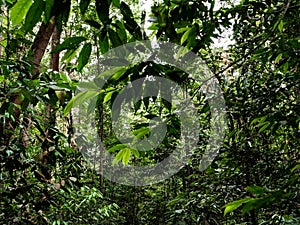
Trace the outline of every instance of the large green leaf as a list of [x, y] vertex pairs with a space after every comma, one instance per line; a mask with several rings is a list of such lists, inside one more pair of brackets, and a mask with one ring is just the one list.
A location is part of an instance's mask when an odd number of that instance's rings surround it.
[[35, 0], [33, 4], [31, 6], [26, 16], [25, 21], [24, 27], [26, 32], [30, 31], [36, 24], [38, 22], [41, 20], [41, 16], [43, 12], [45, 5], [43, 0]]
[[65, 50], [69, 49], [73, 49], [78, 48], [81, 43], [87, 39], [84, 37], [71, 37], [69, 38], [68, 38], [61, 44], [56, 47], [52, 52], [53, 53], [59, 52]]
[[102, 23], [105, 24], [109, 21], [109, 9], [110, 5], [108, 0], [96, 0], [96, 8], [97, 14]]
[[130, 8], [125, 2], [121, 2], [120, 9], [123, 16], [124, 21], [125, 21], [124, 25], [129, 32], [138, 40], [142, 39], [142, 35], [140, 26], [137, 23], [134, 19], [133, 13], [132, 12]]
[[32, 4], [32, 0], [18, 0], [15, 5], [11, 8], [11, 16], [10, 18], [13, 26], [18, 24], [21, 23], [26, 15]]
[[91, 54], [92, 49], [92, 45], [90, 43], [86, 43], [83, 47], [79, 55], [78, 60], [78, 71], [81, 72], [84, 66], [87, 64]]

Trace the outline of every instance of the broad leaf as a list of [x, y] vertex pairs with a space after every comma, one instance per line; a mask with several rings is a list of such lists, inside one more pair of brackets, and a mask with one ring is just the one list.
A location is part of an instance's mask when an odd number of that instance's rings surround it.
[[33, 4], [31, 6], [26, 16], [25, 21], [24, 27], [26, 32], [30, 31], [36, 24], [36, 23], [40, 21], [43, 10], [45, 5], [43, 0], [35, 0]]
[[15, 5], [11, 8], [11, 15], [10, 20], [11, 18], [12, 24], [13, 26], [18, 24], [21, 23], [26, 15], [32, 4], [32, 1], [30, 0], [18, 0]]
[[90, 43], [86, 43], [83, 47], [79, 55], [78, 60], [78, 71], [81, 72], [84, 67], [88, 62], [91, 54], [92, 49], [92, 45]]
[[104, 25], [105, 24], [109, 21], [109, 5], [110, 7], [108, 0], [96, 0], [96, 9], [98, 17]]

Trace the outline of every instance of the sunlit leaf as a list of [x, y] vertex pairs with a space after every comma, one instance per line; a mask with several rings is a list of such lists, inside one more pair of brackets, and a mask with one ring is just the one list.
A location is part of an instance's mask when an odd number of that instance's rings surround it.
[[123, 149], [124, 153], [123, 154], [122, 161], [123, 165], [127, 165], [129, 161], [131, 153], [131, 150], [128, 148]]
[[21, 23], [26, 15], [32, 4], [32, 0], [18, 0], [15, 5], [11, 8], [11, 15], [10, 19], [12, 22], [12, 24], [13, 26], [18, 24]]
[[244, 198], [246, 199], [242, 199], [240, 200], [234, 201], [225, 205], [224, 216], [229, 213], [235, 210], [241, 206], [241, 205], [250, 201], [254, 199], [252, 198]]

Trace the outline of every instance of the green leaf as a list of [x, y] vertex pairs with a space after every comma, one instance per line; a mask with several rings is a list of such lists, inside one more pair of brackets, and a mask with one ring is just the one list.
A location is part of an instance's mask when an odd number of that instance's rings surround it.
[[117, 7], [118, 9], [120, 6], [120, 0], [112, 0], [113, 5]]
[[134, 19], [134, 17], [132, 12], [129, 6], [123, 1], [122, 0], [120, 7], [121, 13], [123, 16], [123, 20], [125, 21], [124, 25], [129, 32], [138, 40], [142, 39], [142, 35], [140, 26], [137, 23]]
[[187, 29], [181, 38], [181, 42], [180, 40], [181, 45], [188, 39], [190, 34], [192, 30], [192, 28], [188, 28], [190, 29]]
[[270, 123], [271, 122], [265, 122], [263, 126], [262, 126], [258, 132], [259, 133], [263, 132], [265, 130], [269, 127]]
[[177, 29], [177, 31], [175, 32], [179, 33], [177, 34], [182, 33], [189, 29], [189, 27], [185, 27]]
[[123, 148], [122, 150], [118, 152], [118, 153], [114, 159], [112, 163], [112, 165], [114, 165], [123, 158], [124, 150]]
[[[259, 127], [265, 124], [266, 123], [265, 120], [267, 119], [268, 115], [264, 115], [266, 116], [261, 117], [258, 125]], [[253, 122], [253, 121], [252, 120], [252, 122]]]
[[242, 209], [242, 213], [244, 214], [250, 212], [251, 210], [258, 209], [269, 203], [270, 203], [274, 200], [268, 196], [269, 197], [259, 198], [253, 199], [245, 204], [245, 205]]
[[284, 63], [286, 64], [283, 65], [283, 73], [286, 73], [288, 71], [289, 67], [289, 62], [288, 61]]
[[99, 73], [99, 77], [104, 77], [111, 76], [123, 68], [124, 67], [113, 67], [112, 69], [105, 71], [100, 74]]
[[131, 150], [128, 148], [123, 149], [124, 153], [123, 154], [122, 161], [123, 165], [127, 165], [129, 161], [131, 153]]
[[0, 75], [0, 82], [3, 82], [4, 80], [4, 75]]
[[54, 4], [54, 0], [46, 0], [45, 13], [44, 11], [45, 21], [47, 23], [50, 21], [52, 8]]
[[18, 0], [15, 5], [11, 8], [11, 15], [10, 20], [11, 18], [12, 24], [13, 26], [18, 24], [22, 22], [27, 13], [29, 9], [32, 4], [32, 0]]
[[127, 37], [126, 30], [124, 25], [121, 21], [117, 20], [116, 23], [116, 31], [119, 37], [122, 42], [122, 43], [126, 43], [127, 41]]
[[63, 43], [57, 46], [52, 52], [52, 53], [56, 53], [64, 50], [70, 49], [74, 49], [79, 47], [80, 43], [86, 40], [86, 38], [84, 37], [71, 37], [66, 39], [65, 39]]
[[30, 31], [36, 24], [36, 23], [40, 21], [43, 10], [44, 12], [44, 7], [45, 5], [43, 0], [35, 0], [33, 4], [31, 6], [26, 16], [25, 21], [24, 27], [26, 32]]
[[110, 29], [108, 31], [110, 40], [112, 44], [112, 45], [114, 48], [119, 46], [123, 44], [119, 36], [114, 30]]
[[81, 14], [84, 15], [87, 10], [89, 5], [91, 1], [92, 0], [81, 0], [80, 2], [80, 6], [79, 4]]
[[234, 201], [225, 205], [225, 207], [224, 216], [229, 213], [235, 210], [240, 207], [243, 203], [246, 203], [254, 199], [252, 198], [244, 198], [246, 199], [242, 199], [240, 200]]
[[230, 138], [235, 135], [236, 132], [237, 134], [238, 129], [235, 129], [228, 134], [228, 138]]
[[297, 164], [291, 171], [292, 174], [293, 172], [300, 169], [300, 164]]
[[91, 26], [92, 27], [97, 28], [95, 29], [100, 29], [101, 27], [101, 23], [100, 25], [97, 21], [91, 20], [87, 20], [83, 21], [85, 22]]
[[138, 158], [140, 157], [140, 155], [139, 151], [135, 149], [131, 149], [132, 152], [135, 157]]
[[258, 117], [258, 118], [253, 119], [250, 124], [251, 125], [252, 125], [257, 122], [261, 120], [263, 118]]
[[81, 72], [84, 67], [88, 62], [91, 54], [92, 48], [92, 47], [91, 43], [86, 43], [83, 47], [79, 55], [78, 60], [78, 71]]
[[253, 194], [260, 195], [264, 194], [265, 193], [265, 189], [262, 187], [257, 186], [253, 185], [255, 186], [249, 186], [248, 185], [247, 190]]
[[108, 102], [111, 98], [114, 92], [115, 91], [111, 91], [107, 93], [104, 98], [103, 103], [104, 103]]
[[117, 151], [115, 150], [120, 150], [125, 148], [128, 146], [124, 144], [118, 144], [116, 145], [115, 145], [107, 150], [107, 151], [111, 153]]
[[123, 16], [129, 19], [130, 18], [134, 18], [133, 14], [130, 8], [126, 3], [122, 1], [120, 7], [121, 5], [120, 9]]
[[139, 139], [145, 136], [145, 135], [150, 133], [150, 128], [148, 127], [143, 127], [138, 129], [134, 131], [133, 132], [134, 136], [135, 134], [135, 138]]
[[278, 25], [278, 30], [281, 32], [283, 32], [284, 23], [282, 19]]
[[106, 24], [108, 22], [109, 18], [109, 4], [108, 0], [96, 0], [96, 9], [98, 17], [103, 24]]
[[67, 64], [75, 57], [79, 48], [75, 49], [71, 49], [67, 50], [63, 57], [62, 57], [61, 61], [62, 61], [66, 60]]
[[63, 81], [67, 83], [71, 83], [72, 82], [68, 75], [65, 73], [60, 73], [60, 77]]
[[66, 115], [70, 112], [71, 108], [82, 104], [89, 99], [98, 95], [100, 93], [97, 91], [84, 91], [86, 92], [81, 92], [74, 96], [69, 102], [64, 109], [64, 115]]
[[122, 67], [121, 69], [114, 74], [111, 78], [111, 80], [116, 81], [118, 81], [123, 75], [127, 70], [125, 67]]
[[278, 63], [281, 59], [283, 55], [281, 52], [276, 58], [275, 61], [275, 63]]
[[99, 44], [101, 53], [104, 54], [109, 50], [109, 44], [108, 40], [107, 33], [101, 32], [105, 34], [103, 36], [101, 33], [101, 37], [100, 37], [98, 42]]

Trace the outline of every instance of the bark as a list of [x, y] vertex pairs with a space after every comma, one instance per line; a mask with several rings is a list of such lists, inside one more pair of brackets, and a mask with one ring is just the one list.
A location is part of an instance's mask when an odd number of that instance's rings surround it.
[[[55, 53], [53, 53], [51, 54], [50, 63], [50, 68], [54, 70], [55, 71], [59, 71], [59, 52]], [[55, 27], [52, 36], [52, 38], [51, 49], [54, 50], [56, 46], [60, 43], [60, 39], [61, 33], [57, 28], [55, 25]]]
[[54, 30], [55, 26], [55, 17], [52, 17], [52, 20], [47, 24], [46, 24], [43, 22], [36, 36], [33, 44], [31, 48], [31, 50], [33, 53], [33, 60], [34, 68], [33, 73], [34, 75], [38, 72], [40, 68], [40, 64], [43, 57], [46, 49], [48, 45], [50, 38]]

